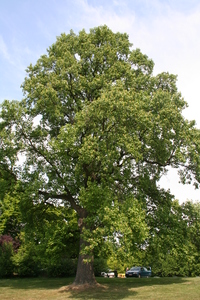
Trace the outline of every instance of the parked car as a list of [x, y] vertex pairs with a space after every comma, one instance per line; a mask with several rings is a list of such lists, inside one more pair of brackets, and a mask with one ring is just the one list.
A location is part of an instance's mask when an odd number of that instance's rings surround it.
[[148, 268], [148, 269], [144, 267], [132, 267], [131, 269], [126, 271], [125, 276], [128, 277], [139, 277], [137, 278], [144, 277], [150, 277], [152, 275], [151, 268]]
[[107, 272], [101, 272], [101, 276], [111, 278], [117, 277], [117, 271], [111, 271], [111, 270]]

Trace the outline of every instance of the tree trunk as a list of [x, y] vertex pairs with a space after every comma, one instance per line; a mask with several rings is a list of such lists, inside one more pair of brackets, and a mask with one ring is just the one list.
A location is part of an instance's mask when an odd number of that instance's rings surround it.
[[[82, 250], [84, 246], [88, 246], [90, 244], [83, 240], [83, 239], [80, 234], [80, 242], [79, 255], [77, 268], [76, 277], [74, 283], [76, 285], [84, 285], [82, 284], [94, 285], [97, 283], [95, 278], [93, 265], [94, 261], [94, 258], [93, 253], [87, 255], [83, 254], [81, 254], [81, 250]], [[80, 230], [81, 231], [80, 233], [82, 233], [83, 225], [83, 223], [81, 223]]]

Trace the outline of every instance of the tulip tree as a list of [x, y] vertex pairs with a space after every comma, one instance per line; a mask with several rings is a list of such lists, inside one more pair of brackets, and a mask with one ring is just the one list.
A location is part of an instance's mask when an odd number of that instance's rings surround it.
[[93, 269], [93, 254], [97, 251], [101, 252], [110, 242], [123, 252], [132, 251], [146, 238], [148, 229], [145, 223], [145, 206], [158, 201], [153, 196], [159, 193], [158, 180], [166, 173], [169, 166], [179, 168], [181, 181], [185, 183], [193, 181], [197, 188], [199, 184], [199, 131], [193, 122], [187, 121], [181, 113], [187, 105], [176, 87], [176, 76], [164, 72], [154, 77], [153, 72], [154, 63], [138, 49], [133, 49], [127, 34], [115, 33], [105, 26], [92, 29], [87, 33], [83, 30], [76, 34], [72, 31], [68, 34], [62, 34], [48, 50], [46, 55], [41, 56], [35, 65], [30, 65], [27, 69], [27, 76], [22, 84], [24, 99], [19, 102], [4, 101], [1, 113], [2, 126], [18, 149], [22, 157], [23, 164], [14, 169], [24, 188], [24, 197], [28, 201], [32, 200], [34, 204], [41, 203], [45, 205], [64, 206], [75, 211], [80, 232], [80, 249], [75, 284], [96, 284]]

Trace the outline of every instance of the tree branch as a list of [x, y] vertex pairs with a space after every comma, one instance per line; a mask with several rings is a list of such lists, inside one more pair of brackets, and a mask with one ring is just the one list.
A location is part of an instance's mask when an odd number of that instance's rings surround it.
[[75, 203], [75, 202], [72, 196], [66, 188], [67, 192], [67, 194], [52, 194], [45, 191], [38, 190], [38, 194], [44, 196], [45, 200], [50, 199], [50, 198], [53, 199], [60, 199], [68, 201], [73, 209], [79, 214], [77, 215], [81, 215], [81, 213], [82, 207], [81, 207]]

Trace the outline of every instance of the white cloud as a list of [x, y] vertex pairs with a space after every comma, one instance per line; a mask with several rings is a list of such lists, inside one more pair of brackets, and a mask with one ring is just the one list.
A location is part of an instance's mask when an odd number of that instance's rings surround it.
[[5, 59], [9, 61], [10, 61], [10, 56], [5, 42], [4, 41], [3, 37], [0, 35], [0, 53], [3, 57]]
[[173, 169], [170, 168], [166, 176], [163, 176], [159, 183], [160, 186], [167, 190], [168, 189], [170, 189], [170, 191], [175, 197], [175, 199], [178, 199], [180, 203], [185, 202], [188, 200], [199, 201], [200, 201], [200, 194], [199, 189], [195, 189], [193, 185], [186, 184], [184, 185], [178, 182], [180, 181], [179, 177], [177, 173], [177, 170]]
[[200, 41], [197, 37], [200, 32], [200, 9], [186, 16], [183, 14], [172, 12], [165, 16], [157, 17], [149, 27], [146, 26], [142, 28], [142, 32], [140, 31], [136, 38], [137, 42], [145, 52], [151, 57], [152, 57], [155, 63], [155, 71], [157, 72], [168, 71], [178, 75], [178, 87], [184, 97], [189, 104], [189, 108], [185, 112], [186, 117], [190, 119], [196, 119], [198, 125], [200, 125], [199, 114], [198, 112], [200, 108], [200, 92], [198, 87], [200, 78], [199, 77], [200, 62], [199, 58], [200, 48]]
[[[134, 23], [134, 13], [127, 15], [128, 11], [126, 9], [126, 5], [123, 5], [118, 1], [121, 8], [124, 12], [119, 14], [114, 10], [112, 5], [109, 5], [109, 1], [105, 8], [102, 4], [101, 6], [101, 1], [99, 1], [97, 5], [91, 5], [85, 0], [77, 0], [76, 2], [80, 9], [79, 16], [79, 20], [78, 25], [80, 29], [84, 28], [87, 30], [94, 27], [106, 24], [109, 27], [114, 31], [126, 32], [130, 31]], [[124, 9], [126, 10], [125, 12]]]

